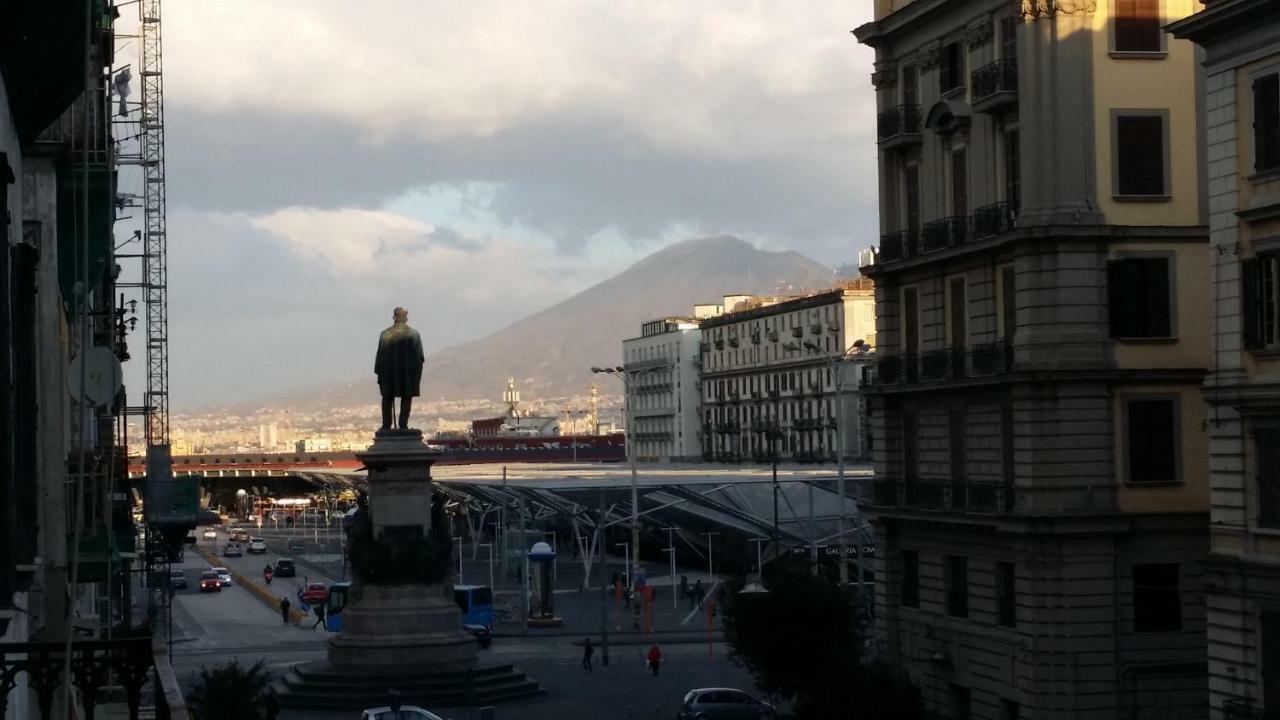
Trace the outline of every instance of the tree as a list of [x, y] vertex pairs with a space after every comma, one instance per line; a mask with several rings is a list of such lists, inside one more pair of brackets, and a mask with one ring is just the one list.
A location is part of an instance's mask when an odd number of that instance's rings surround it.
[[904, 675], [878, 663], [865, 666], [860, 661], [861, 636], [858, 631], [853, 596], [825, 577], [812, 575], [807, 563], [780, 558], [765, 567], [764, 580], [768, 593], [742, 593], [740, 585], [725, 597], [723, 624], [734, 661], [750, 670], [760, 689], [791, 701], [797, 718], [901, 718], [905, 720], [922, 717], [918, 692]]
[[209, 719], [224, 718], [238, 718], [244, 720], [263, 720], [263, 710], [270, 680], [265, 668], [265, 661], [261, 660], [246, 669], [236, 661], [210, 667], [202, 667], [188, 698], [189, 704], [196, 712], [196, 717]]

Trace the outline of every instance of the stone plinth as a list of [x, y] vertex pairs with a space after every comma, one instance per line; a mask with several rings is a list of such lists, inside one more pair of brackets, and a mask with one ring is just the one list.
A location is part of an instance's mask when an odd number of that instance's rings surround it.
[[369, 485], [368, 500], [375, 536], [388, 527], [419, 526], [425, 535], [430, 529], [432, 490], [430, 467], [440, 455], [439, 451], [430, 449], [423, 441], [420, 430], [387, 430], [378, 432], [371, 447], [355, 456], [367, 467]]
[[446, 584], [427, 585], [364, 586], [357, 601], [343, 610], [343, 631], [329, 641], [328, 658], [334, 666], [354, 669], [411, 666], [458, 670], [474, 666], [477, 655], [477, 640], [461, 629], [461, 612], [451, 596], [450, 586]]

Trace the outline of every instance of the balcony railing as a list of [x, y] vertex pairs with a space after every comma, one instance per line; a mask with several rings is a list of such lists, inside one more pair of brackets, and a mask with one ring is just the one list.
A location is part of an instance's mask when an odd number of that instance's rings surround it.
[[880, 249], [879, 262], [887, 262], [911, 258], [919, 254], [919, 230], [909, 229], [885, 234], [880, 237]]
[[976, 514], [1005, 514], [1013, 511], [1014, 492], [1012, 487], [1002, 481], [927, 479], [873, 478], [864, 482], [861, 494], [863, 501], [875, 506], [971, 513]]
[[970, 239], [970, 216], [950, 216], [925, 224], [921, 233], [920, 248], [922, 252], [930, 252], [964, 244]]
[[921, 116], [921, 110], [919, 105], [902, 105], [877, 114], [877, 136], [878, 142], [883, 143], [894, 140], [919, 143]]
[[1017, 102], [1018, 72], [1016, 59], [1007, 58], [995, 61], [973, 71], [971, 75], [972, 85], [972, 105], [974, 110], [980, 112], [990, 112]]
[[1006, 340], [997, 342], [976, 345], [970, 350], [972, 374], [976, 376], [985, 376], [1005, 373], [1012, 369], [1013, 354], [1011, 342]]
[[1017, 214], [1016, 208], [1008, 202], [999, 202], [976, 209], [973, 218], [973, 238], [980, 238], [998, 235], [1013, 229]]

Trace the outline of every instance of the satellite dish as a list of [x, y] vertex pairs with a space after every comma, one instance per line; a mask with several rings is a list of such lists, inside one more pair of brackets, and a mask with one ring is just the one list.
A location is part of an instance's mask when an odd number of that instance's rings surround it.
[[[88, 403], [105, 408], [113, 402], [122, 385], [122, 372], [119, 360], [109, 346], [92, 346], [72, 359], [68, 367], [68, 386], [71, 397], [77, 399], [83, 394]], [[84, 362], [84, 384], [81, 388], [82, 372], [81, 363]]]

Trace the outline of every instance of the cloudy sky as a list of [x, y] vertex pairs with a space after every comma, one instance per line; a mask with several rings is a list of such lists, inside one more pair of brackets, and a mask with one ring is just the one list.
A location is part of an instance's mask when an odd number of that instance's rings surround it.
[[[875, 155], [870, 53], [848, 31], [869, 19], [871, 2], [706, 0], [488, 2], [288, 0], [166, 4], [164, 32], [171, 318], [171, 389], [176, 410], [371, 374], [372, 348], [394, 305], [407, 305], [430, 350], [477, 337], [577, 292], [667, 244], [690, 238], [730, 232], [767, 249], [794, 249], [833, 266], [853, 260], [875, 231]], [[141, 390], [141, 342], [138, 338], [130, 383]], [[137, 53], [132, 45], [117, 54], [123, 63]], [[122, 178], [124, 191], [137, 191], [136, 178]]]

